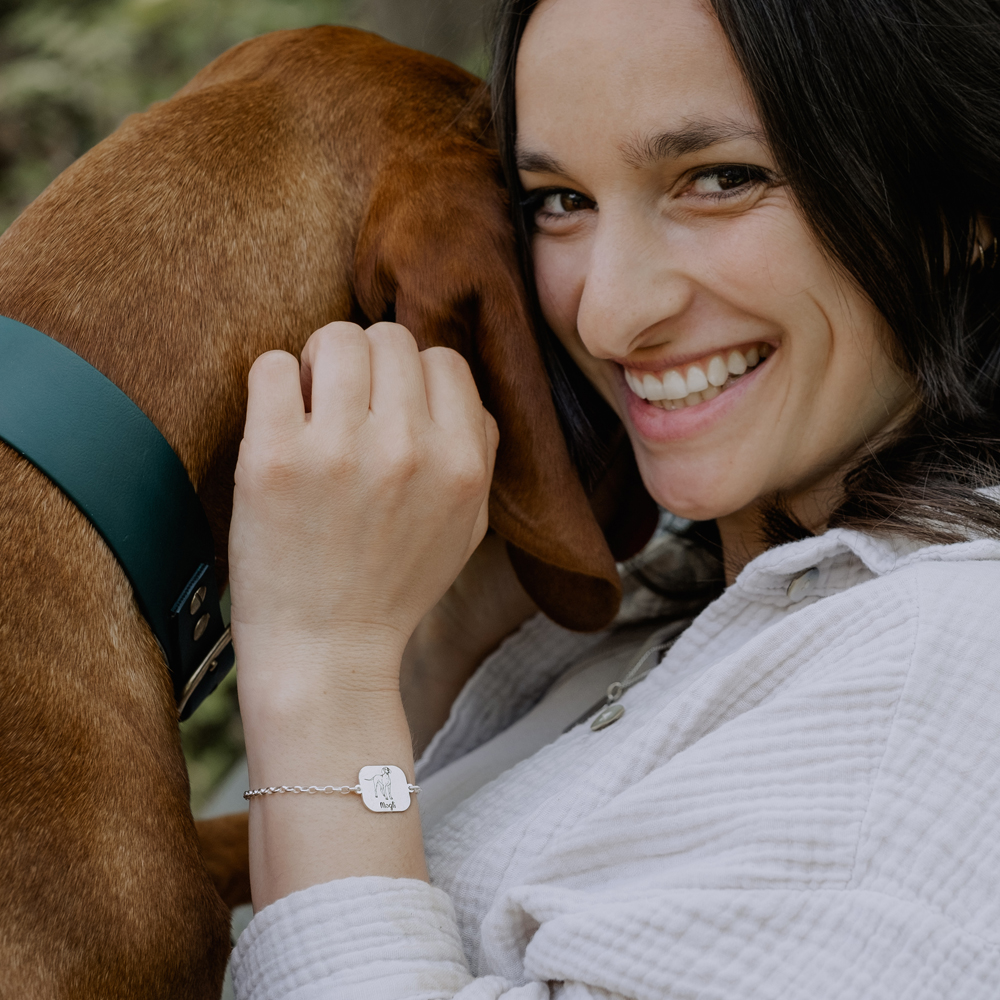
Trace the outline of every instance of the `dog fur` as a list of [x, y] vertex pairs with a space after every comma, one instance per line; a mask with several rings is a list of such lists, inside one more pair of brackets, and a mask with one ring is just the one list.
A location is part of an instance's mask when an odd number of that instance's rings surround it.
[[[311, 331], [336, 318], [367, 322], [395, 316], [425, 345], [446, 343], [466, 355], [501, 432], [490, 524], [512, 547], [522, 581], [544, 610], [572, 628], [598, 628], [613, 614], [619, 595], [614, 563], [566, 452], [526, 311], [484, 95], [479, 82], [454, 66], [356, 31], [326, 27], [264, 36], [225, 53], [172, 99], [135, 116], [56, 179], [0, 239], [0, 313], [36, 327], [75, 350], [120, 386], [146, 412], [180, 456], [208, 512], [215, 538], [217, 576], [224, 582], [233, 475], [242, 428], [248, 367], [267, 348], [298, 352]], [[229, 906], [248, 897], [245, 818], [231, 816], [201, 824], [196, 835], [171, 686], [161, 655], [120, 567], [89, 522], [42, 473], [0, 444], [0, 763], [5, 778], [0, 821], [0, 998], [217, 998], [229, 949]]]

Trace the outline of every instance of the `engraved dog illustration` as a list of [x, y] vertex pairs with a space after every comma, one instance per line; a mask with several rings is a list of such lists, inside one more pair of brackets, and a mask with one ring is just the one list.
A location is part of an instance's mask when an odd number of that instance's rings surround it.
[[389, 767], [383, 767], [379, 775], [364, 779], [367, 781], [372, 781], [376, 796], [383, 802], [392, 802], [391, 789], [391, 775]]

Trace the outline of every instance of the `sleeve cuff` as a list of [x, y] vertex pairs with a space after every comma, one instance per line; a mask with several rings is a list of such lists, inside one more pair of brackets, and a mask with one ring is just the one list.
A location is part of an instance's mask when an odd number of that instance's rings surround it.
[[422, 881], [371, 876], [348, 878], [314, 886], [282, 898], [259, 912], [242, 934], [233, 953], [231, 966], [236, 996], [241, 1000], [259, 1000], [336, 998], [342, 1000], [414, 1000], [453, 995], [472, 982], [450, 900], [445, 893]]

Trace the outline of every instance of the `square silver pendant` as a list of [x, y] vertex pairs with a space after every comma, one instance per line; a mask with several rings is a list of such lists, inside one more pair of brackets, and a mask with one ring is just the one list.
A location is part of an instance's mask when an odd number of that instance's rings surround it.
[[359, 775], [362, 799], [368, 809], [377, 813], [404, 811], [409, 807], [411, 798], [405, 773], [398, 767], [393, 765], [369, 765], [361, 768]]

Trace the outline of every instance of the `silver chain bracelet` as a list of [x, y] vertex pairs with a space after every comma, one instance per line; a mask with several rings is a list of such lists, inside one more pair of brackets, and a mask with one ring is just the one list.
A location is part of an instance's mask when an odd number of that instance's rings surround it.
[[355, 794], [360, 795], [366, 807], [376, 813], [403, 811], [409, 808], [411, 794], [419, 794], [419, 786], [409, 783], [403, 771], [394, 765], [369, 765], [361, 768], [358, 785], [328, 786], [272, 786], [248, 790], [243, 793], [244, 799], [280, 794]]

